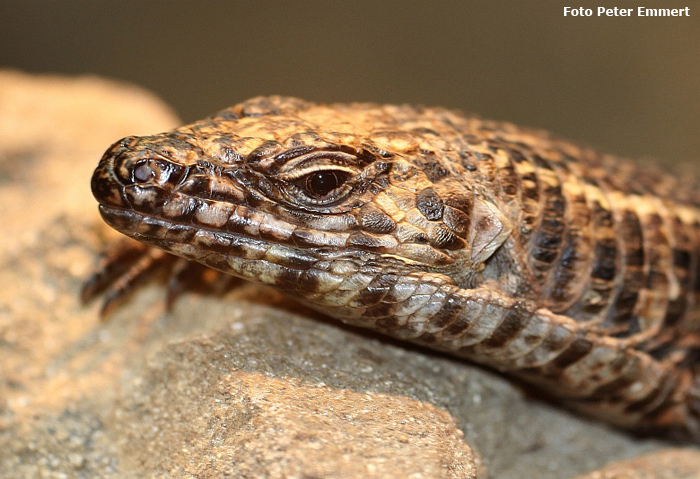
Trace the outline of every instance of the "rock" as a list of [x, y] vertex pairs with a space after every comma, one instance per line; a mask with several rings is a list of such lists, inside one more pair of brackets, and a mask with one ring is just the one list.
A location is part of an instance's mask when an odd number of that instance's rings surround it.
[[[69, 79], [0, 72], [0, 199], [4, 233], [0, 239], [0, 419], [0, 478], [232, 477], [469, 477], [486, 475], [467, 443], [479, 451], [492, 478], [568, 478], [669, 446], [661, 441], [640, 440], [527, 396], [518, 386], [498, 375], [469, 364], [337, 324], [299, 306], [266, 288], [245, 284], [223, 295], [185, 293], [170, 312], [165, 311], [163, 286], [155, 282], [140, 289], [104, 323], [98, 319], [99, 304], [80, 305], [78, 292], [99, 250], [113, 235], [101, 222], [89, 193], [89, 175], [103, 151], [121, 136], [166, 130], [177, 122], [167, 108], [139, 89], [97, 79]], [[620, 471], [636, 471], [637, 462], [619, 462]]]
[[[15, 71], [0, 70], [0, 206], [3, 212], [2, 224], [4, 236], [16, 240], [0, 242], [0, 255], [8, 248], [27, 244], [37, 232], [36, 228], [62, 212], [71, 211], [94, 212], [94, 202], [88, 186], [96, 162], [110, 144], [125, 136], [167, 130], [177, 125], [179, 121], [171, 109], [141, 88], [88, 76], [76, 78], [26, 75]], [[28, 222], [35, 228], [27, 228]]]
[[577, 479], [698, 479], [700, 475], [700, 451], [687, 449], [667, 449], [645, 455], [638, 458], [609, 465], [598, 471], [578, 477]]
[[83, 308], [78, 301], [78, 290], [106, 236], [113, 236], [104, 229], [95, 227], [99, 220], [88, 185], [94, 165], [108, 145], [126, 135], [169, 129], [179, 122], [170, 108], [140, 88], [91, 77], [32, 76], [14, 71], [0, 71], [0, 207], [3, 233], [0, 239], [0, 416], [0, 478], [86, 478], [119, 477], [118, 456], [104, 422], [113, 406], [122, 353], [96, 321], [95, 308]]
[[292, 377], [280, 378], [259, 372], [231, 369], [229, 350], [236, 347], [236, 334], [221, 332], [216, 335], [216, 340], [195, 340], [171, 345], [152, 358], [152, 365], [145, 377], [136, 379], [116, 413], [120, 442], [123, 471], [155, 477], [222, 477], [313, 478], [475, 478], [476, 474], [472, 453], [454, 419], [446, 412], [428, 404], [398, 396], [355, 392], [306, 382]]

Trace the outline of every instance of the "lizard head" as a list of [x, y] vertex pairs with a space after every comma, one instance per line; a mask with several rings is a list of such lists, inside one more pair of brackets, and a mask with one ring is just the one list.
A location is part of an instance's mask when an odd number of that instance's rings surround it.
[[337, 282], [365, 268], [410, 272], [417, 263], [422, 271], [465, 277], [478, 272], [482, 265], [507, 238], [512, 227], [493, 200], [484, 195], [465, 156], [469, 154], [457, 124], [465, 119], [446, 110], [360, 104], [324, 106], [282, 97], [257, 98], [220, 112], [208, 119], [163, 134], [143, 137], [128, 137], [114, 144], [104, 155], [92, 179], [92, 188], [106, 222], [126, 235], [176, 254], [242, 277], [296, 291], [305, 280]]

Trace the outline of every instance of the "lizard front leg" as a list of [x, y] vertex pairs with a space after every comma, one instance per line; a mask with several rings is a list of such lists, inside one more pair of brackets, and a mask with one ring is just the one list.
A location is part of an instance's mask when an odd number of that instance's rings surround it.
[[206, 267], [199, 263], [180, 258], [157, 248], [153, 248], [128, 238], [123, 238], [108, 245], [102, 253], [89, 277], [85, 280], [81, 292], [81, 299], [85, 304], [104, 292], [100, 309], [100, 316], [104, 321], [139, 285], [164, 273], [168, 280], [165, 299], [166, 309], [170, 310], [178, 296], [185, 290], [195, 290], [217, 294], [222, 293], [233, 287], [238, 282], [234, 277]]

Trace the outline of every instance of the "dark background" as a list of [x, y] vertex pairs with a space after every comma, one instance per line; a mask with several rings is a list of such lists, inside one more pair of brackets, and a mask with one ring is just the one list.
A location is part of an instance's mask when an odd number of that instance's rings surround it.
[[[368, 101], [438, 105], [474, 111], [491, 118], [544, 128], [617, 154], [681, 163], [700, 161], [700, 1], [535, 0], [484, 1], [335, 1], [331, 0], [263, 1], [0, 0], [0, 66], [32, 72], [92, 73], [137, 83], [157, 92], [187, 120], [196, 119], [255, 95], [278, 93], [322, 101]], [[593, 7], [690, 7], [691, 18], [563, 17], [563, 5]]]

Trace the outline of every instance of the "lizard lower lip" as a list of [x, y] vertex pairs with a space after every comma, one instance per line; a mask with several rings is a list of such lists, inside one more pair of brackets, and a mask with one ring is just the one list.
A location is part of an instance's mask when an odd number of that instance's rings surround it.
[[163, 242], [180, 243], [191, 242], [196, 233], [201, 230], [190, 225], [180, 224], [135, 211], [112, 206], [100, 205], [99, 211], [106, 223], [118, 231], [137, 240], [152, 244], [158, 244]]
[[162, 246], [162, 243], [190, 243], [197, 232], [196, 228], [186, 225], [182, 225], [134, 211], [100, 204], [99, 211], [106, 223], [121, 233], [148, 244]]
[[99, 212], [107, 224], [125, 234], [129, 234], [129, 232], [134, 230], [140, 219], [141, 215], [132, 210], [128, 210], [120, 208], [103, 205], [99, 205]]
[[[243, 243], [256, 246], [252, 249], [266, 250], [271, 247], [289, 249], [289, 258], [298, 257], [300, 253], [292, 253], [298, 249], [292, 245], [286, 245], [265, 236], [248, 234], [244, 232], [228, 232], [209, 230], [190, 224], [183, 224], [167, 220], [135, 211], [112, 206], [100, 205], [99, 210], [106, 223], [118, 231], [128, 236], [148, 244], [162, 247], [166, 244], [184, 244], [191, 245], [196, 243], [202, 250], [226, 254], [234, 254], [235, 245]], [[309, 256], [307, 252], [301, 256]]]

